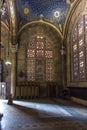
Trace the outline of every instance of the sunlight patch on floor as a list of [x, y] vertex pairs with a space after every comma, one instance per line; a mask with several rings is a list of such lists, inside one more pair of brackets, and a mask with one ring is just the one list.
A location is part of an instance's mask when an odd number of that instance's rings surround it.
[[2, 102], [4, 101], [0, 99], [0, 113], [4, 113], [3, 112], [4, 107]]
[[69, 112], [64, 109], [62, 109], [64, 108], [59, 105], [53, 103], [49, 104], [45, 103], [31, 102], [19, 101], [14, 101], [14, 104], [29, 108], [34, 109], [38, 111], [39, 115], [43, 115], [43, 117], [52, 116], [52, 117], [65, 116], [72, 116]]

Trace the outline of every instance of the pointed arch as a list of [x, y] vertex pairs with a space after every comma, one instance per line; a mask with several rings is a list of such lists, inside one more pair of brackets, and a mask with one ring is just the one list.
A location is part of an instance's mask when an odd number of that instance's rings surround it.
[[[84, 39], [86, 39], [85, 35], [86, 35], [87, 32], [85, 30], [85, 25], [86, 27], [85, 22], [86, 22], [85, 18], [87, 15], [87, 1], [83, 0], [77, 0], [79, 1], [75, 1], [75, 2], [72, 6], [69, 13], [67, 18], [66, 21], [64, 31], [64, 39], [67, 49], [67, 85], [70, 86], [70, 85], [72, 86], [76, 86], [81, 87], [83, 85], [82, 81], [84, 82], [84, 86], [86, 86], [85, 84], [87, 80], [86, 71], [86, 46], [85, 42], [86, 43]], [[82, 23], [83, 23], [82, 28], [83, 28], [83, 32], [81, 33], [83, 33], [80, 37], [79, 34], [79, 29]], [[75, 39], [73, 38], [76, 32], [74, 31], [77, 31], [77, 35], [76, 37], [78, 40], [74, 42]], [[78, 73], [77, 75], [79, 76], [76, 80], [76, 69], [78, 69]], [[80, 56], [82, 57], [81, 53], [83, 53], [84, 51], [84, 55], [82, 59], [81, 60]], [[77, 52], [75, 51], [77, 45], [78, 47], [78, 48]], [[79, 49], [80, 47], [80, 41], [81, 43], [81, 50]], [[80, 83], [79, 85], [77, 82], [78, 80]], [[81, 19], [82, 17], [82, 21], [80, 21]], [[81, 22], [80, 24], [79, 26], [79, 22]], [[74, 61], [76, 60], [78, 59], [78, 61]], [[83, 73], [84, 71], [84, 75], [83, 77]], [[78, 66], [76, 65], [77, 63], [78, 65]]]
[[26, 28], [28, 27], [26, 26], [31, 26], [37, 24], [42, 24], [46, 25], [50, 27], [57, 32], [61, 39], [63, 40], [63, 36], [59, 29], [52, 24], [48, 22], [41, 20], [37, 21], [30, 22], [25, 25], [19, 30], [18, 35], [22, 32], [20, 31], [22, 31]]

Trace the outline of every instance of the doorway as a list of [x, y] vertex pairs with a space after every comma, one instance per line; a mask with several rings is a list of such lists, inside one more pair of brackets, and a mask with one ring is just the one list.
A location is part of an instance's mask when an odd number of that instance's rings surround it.
[[0, 99], [5, 99], [6, 97], [6, 83], [4, 82], [0, 82]]

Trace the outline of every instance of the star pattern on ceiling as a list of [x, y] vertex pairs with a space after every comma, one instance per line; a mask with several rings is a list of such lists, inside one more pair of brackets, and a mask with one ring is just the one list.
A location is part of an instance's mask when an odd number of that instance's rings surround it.
[[[19, 6], [18, 6], [17, 10], [19, 14], [20, 17], [18, 18], [20, 18], [19, 21], [22, 21], [20, 25], [22, 26], [22, 25], [27, 23], [28, 22], [29, 22], [41, 19], [41, 18], [53, 24], [58, 27], [60, 23], [63, 27], [67, 14], [68, 11], [70, 6], [67, 4], [66, 0], [20, 0], [18, 1], [17, 1]], [[73, 0], [70, 1], [73, 2]], [[41, 17], [42, 15], [43, 17], [43, 18]]]
[[[69, 7], [70, 7], [68, 3], [67, 5], [67, 0], [17, 0], [15, 3], [16, 13], [18, 23], [18, 27], [21, 28], [21, 27], [29, 22], [30, 22], [42, 19], [53, 24], [57, 27], [60, 27], [61, 24], [61, 28], [64, 26], [65, 20], [67, 16], [68, 10], [69, 12]], [[5, 7], [6, 9], [6, 11], [2, 17], [3, 21], [7, 22], [8, 20], [9, 22], [9, 16], [7, 11], [7, 7]], [[68, 0], [68, 1], [72, 3], [73, 2], [75, 1], [73, 0]]]

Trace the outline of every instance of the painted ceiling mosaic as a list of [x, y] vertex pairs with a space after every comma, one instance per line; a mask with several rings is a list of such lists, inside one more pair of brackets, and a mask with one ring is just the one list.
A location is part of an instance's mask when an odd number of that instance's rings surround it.
[[[29, 22], [30, 22], [42, 19], [53, 24], [57, 27], [60, 27], [61, 26], [60, 30], [61, 28], [61, 32], [62, 31], [65, 21], [65, 20], [67, 16], [68, 10], [69, 12], [70, 5], [67, 3], [70, 2], [72, 3], [75, 0], [14, 0], [16, 7], [15, 5], [16, 9], [16, 12], [18, 24], [19, 29], [20, 28], [25, 24]], [[8, 16], [9, 16], [7, 12], [6, 11], [2, 17], [5, 22], [5, 24], [8, 20]]]
[[[18, 4], [16, 5], [21, 5], [17, 7], [18, 15], [19, 13], [19, 18], [22, 19], [19, 26], [24, 25], [22, 24], [26, 24], [26, 22], [30, 22], [35, 20], [44, 19], [44, 20], [52, 23], [56, 26], [58, 27], [60, 23], [63, 27], [65, 20], [66, 16], [69, 9], [69, 5], [67, 4], [66, 0], [18, 0], [17, 2]], [[70, 1], [73, 2], [73, 0]]]

